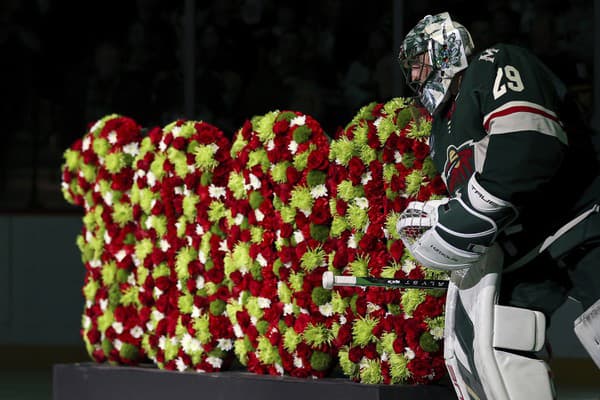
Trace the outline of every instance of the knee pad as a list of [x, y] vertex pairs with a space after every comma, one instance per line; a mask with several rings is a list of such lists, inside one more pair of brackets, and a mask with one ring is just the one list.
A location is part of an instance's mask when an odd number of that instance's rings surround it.
[[545, 334], [545, 318], [542, 313], [527, 309], [497, 305], [502, 267], [502, 251], [494, 245], [481, 261], [467, 270], [453, 272], [447, 296], [444, 356], [449, 373], [459, 399], [530, 400], [551, 400], [555, 398], [555, 393], [548, 367], [544, 361], [533, 357], [533, 352], [543, 349]]
[[598, 300], [574, 321], [574, 330], [578, 338], [599, 369], [600, 367], [600, 300]]

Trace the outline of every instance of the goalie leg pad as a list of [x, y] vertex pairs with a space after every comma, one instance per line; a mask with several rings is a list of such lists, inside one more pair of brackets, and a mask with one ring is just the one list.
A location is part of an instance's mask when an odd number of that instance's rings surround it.
[[515, 354], [510, 351], [537, 351], [543, 346], [545, 333], [545, 322], [543, 314], [535, 311], [497, 305], [498, 292], [502, 267], [502, 253], [498, 246], [494, 244], [482, 259], [467, 270], [453, 272], [447, 296], [445, 339], [445, 360], [459, 398], [467, 399], [522, 400], [553, 400], [554, 390], [547, 366], [544, 361]]
[[600, 300], [598, 300], [574, 321], [574, 330], [578, 338], [595, 363], [600, 369]]

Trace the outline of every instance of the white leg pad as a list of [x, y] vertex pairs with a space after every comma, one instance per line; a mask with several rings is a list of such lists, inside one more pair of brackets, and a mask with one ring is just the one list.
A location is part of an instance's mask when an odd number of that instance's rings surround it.
[[543, 347], [545, 335], [545, 319], [542, 313], [530, 310], [497, 305], [503, 259], [501, 250], [496, 246], [491, 248], [481, 261], [466, 270], [453, 272], [447, 296], [445, 338], [445, 361], [459, 399], [471, 400], [551, 400], [555, 398], [554, 389], [547, 365], [541, 360], [518, 355], [509, 351], [538, 351]]
[[600, 300], [598, 300], [574, 321], [574, 330], [578, 338], [595, 363], [600, 369]]

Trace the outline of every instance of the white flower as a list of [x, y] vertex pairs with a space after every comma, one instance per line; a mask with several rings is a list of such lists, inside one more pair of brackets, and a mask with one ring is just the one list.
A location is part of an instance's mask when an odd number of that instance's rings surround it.
[[187, 166], [188, 173], [193, 173], [197, 170], [196, 169], [195, 165], [191, 164]]
[[271, 139], [266, 143], [267, 149], [269, 151], [270, 151], [274, 149], [275, 147], [274, 141], [275, 140]]
[[199, 250], [198, 253], [198, 259], [202, 264], [206, 264], [207, 260], [206, 254], [205, 254], [203, 250]]
[[252, 325], [256, 326], [256, 325], [258, 321], [257, 317], [251, 316], [250, 319], [250, 323], [251, 321]]
[[161, 251], [166, 252], [170, 247], [170, 245], [166, 239], [161, 239], [159, 243], [159, 244]]
[[297, 116], [293, 118], [290, 122], [290, 127], [296, 126], [301, 126], [305, 125], [306, 120], [306, 116], [304, 115], [300, 115], [302, 116]]
[[178, 195], [180, 195], [184, 194], [184, 188], [180, 186], [178, 186], [174, 188], [174, 193]]
[[179, 372], [182, 372], [186, 370], [187, 368], [186, 364], [185, 363], [181, 357], [178, 357], [175, 361], [176, 367]]
[[367, 184], [368, 182], [372, 180], [372, 173], [369, 171], [362, 175], [361, 180], [361, 182], [363, 186]]
[[153, 294], [155, 299], [158, 299], [161, 295], [162, 297], [163, 291], [157, 287], [154, 287], [153, 290]]
[[380, 124], [383, 119], [383, 117], [379, 116], [381, 117], [379, 117], [373, 122], [374, 126], [378, 128]]
[[186, 236], [186, 241], [187, 245], [191, 247], [193, 244], [193, 240], [191, 236]]
[[198, 340], [192, 336], [188, 333], [185, 333], [181, 340], [181, 344], [183, 349], [185, 353], [190, 354], [190, 355], [198, 352], [202, 350], [203, 348], [199, 340]]
[[369, 206], [369, 202], [367, 198], [363, 197], [358, 197], [354, 199], [355, 201], [355, 203], [359, 208], [364, 210], [368, 208]]
[[257, 190], [261, 188], [262, 186], [261, 182], [258, 177], [257, 177], [253, 174], [249, 174], [250, 183], [250, 187], [253, 189]]
[[237, 338], [243, 338], [244, 336], [244, 334], [239, 324], [235, 324], [233, 327], [233, 329], [234, 333]]
[[304, 237], [301, 231], [298, 230], [293, 233], [294, 239], [296, 243], [300, 243], [304, 241]]
[[125, 153], [135, 157], [136, 156], [139, 154], [139, 144], [136, 142], [131, 142], [124, 146], [123, 147], [124, 154]]
[[135, 276], [133, 272], [129, 274], [127, 278], [127, 283], [133, 286], [134, 285], [136, 284]]
[[262, 254], [259, 253], [256, 257], [256, 261], [263, 267], [267, 266], [268, 262], [267, 261]]
[[371, 302], [367, 302], [367, 308], [366, 306], [367, 312], [367, 313], [371, 313], [375, 311], [380, 310], [381, 308], [380, 306]]
[[145, 227], [148, 231], [149, 230], [151, 229], [153, 225], [152, 224], [154, 216], [152, 215], [149, 215], [145, 221]]
[[405, 262], [402, 265], [402, 270], [405, 274], [409, 274], [410, 272], [416, 268], [416, 264], [414, 261], [407, 258]]
[[116, 321], [112, 323], [112, 326], [115, 331], [117, 334], [121, 334], [123, 331], [123, 324], [120, 322]]
[[403, 156], [399, 151], [395, 151], [394, 156], [395, 163], [398, 164], [402, 162]]
[[198, 235], [203, 235], [205, 232], [203, 227], [199, 224], [196, 225], [195, 233]]
[[181, 127], [179, 126], [174, 126], [171, 131], [172, 134], [174, 138], [180, 136], [181, 132]]
[[283, 315], [291, 315], [293, 312], [293, 304], [289, 303], [285, 303], [283, 309]]
[[296, 368], [303, 368], [303, 362], [301, 358], [296, 355], [296, 353], [294, 353], [293, 364]]
[[105, 193], [103, 197], [103, 198], [105, 202], [108, 206], [112, 206], [113, 202], [113, 194], [110, 190], [109, 192]]
[[116, 350], [119, 351], [121, 350], [123, 344], [121, 340], [117, 339], [115, 339], [113, 343]]
[[112, 243], [112, 237], [111, 239], [109, 232], [108, 234], [108, 230], [104, 231], [104, 243], [109, 244], [110, 244], [111, 241]]
[[213, 198], [218, 199], [226, 196], [226, 191], [225, 187], [217, 186], [213, 185], [212, 183], [209, 187], [209, 196]]
[[121, 249], [115, 254], [115, 258], [120, 262], [127, 256], [127, 254], [125, 250]]
[[[83, 151], [87, 151], [90, 147], [91, 143], [91, 139], [89, 136], [85, 136], [82, 143], [82, 149]], [[94, 130], [98, 127], [99, 123], [99, 122], [93, 126], [91, 130], [93, 131]]]
[[328, 192], [326, 186], [323, 184], [319, 184], [312, 188], [310, 194], [311, 192], [311, 197], [315, 199], [326, 196]]
[[113, 145], [117, 143], [117, 132], [113, 130], [108, 135], [108, 142]]
[[261, 209], [256, 209], [255, 212], [255, 216], [257, 221], [259, 222], [263, 221], [265, 216], [264, 215], [260, 210]]
[[404, 356], [409, 360], [410, 360], [414, 359], [416, 355], [414, 351], [408, 347], [405, 347], [405, 349]]
[[157, 181], [156, 176], [150, 171], [148, 171], [147, 175], [146, 173], [147, 183], [149, 187], [154, 187]]
[[258, 305], [261, 309], [264, 309], [269, 308], [271, 304], [271, 300], [267, 298], [262, 297], [258, 297], [257, 301]]
[[340, 324], [343, 325], [347, 323], [347, 319], [344, 315], [340, 315], [339, 320]]
[[100, 308], [103, 312], [106, 311], [108, 304], [108, 299], [101, 299], [99, 302]]
[[324, 316], [328, 317], [333, 315], [333, 307], [331, 303], [329, 302], [325, 304], [319, 306], [319, 312]]
[[132, 329], [131, 327], [130, 333], [133, 338], [138, 339], [142, 336], [144, 332], [142, 328], [142, 327], [136, 325]]
[[204, 288], [205, 284], [205, 280], [203, 276], [201, 275], [199, 275], [196, 280], [196, 286], [197, 290], [200, 290]]
[[276, 370], [279, 375], [284, 375], [284, 370], [282, 366], [278, 363], [274, 363], [276, 364], [274, 366]]
[[442, 327], [436, 326], [437, 327], [433, 327], [430, 332], [434, 338], [434, 339], [439, 340], [443, 339], [444, 334], [444, 330]]
[[146, 174], [147, 173], [143, 170], [139, 169], [140, 170], [136, 170], [135, 175], [135, 177], [140, 178], [145, 176]]
[[386, 353], [388, 352], [383, 351], [381, 354], [381, 361], [386, 362], [389, 358], [388, 354]]
[[208, 357], [206, 360], [209, 364], [215, 368], [219, 369], [221, 366], [223, 361], [221, 358], [210, 356], [212, 357]]
[[158, 343], [158, 347], [162, 350], [164, 351], [165, 347], [166, 349], [166, 344], [167, 338], [165, 336], [161, 336], [159, 339]]
[[354, 235], [355, 234], [351, 234], [348, 240], [348, 247], [354, 249], [358, 248], [357, 247], [357, 244], [356, 239]]
[[83, 329], [88, 329], [91, 325], [91, 318], [86, 315], [84, 315], [82, 319], [82, 325]]
[[179, 279], [176, 284], [177, 289], [180, 291], [182, 290], [183, 286], [182, 287], [182, 283]]
[[291, 153], [294, 154], [297, 152], [298, 148], [298, 143], [297, 143], [293, 140], [289, 143], [288, 147], [288, 151], [289, 149]]
[[232, 349], [233, 347], [233, 343], [231, 339], [223, 338], [219, 338], [218, 341], [217, 347], [222, 350], [224, 351], [228, 351]]
[[159, 149], [161, 152], [165, 152], [166, 148], [167, 150], [167, 145], [164, 141], [164, 139], [160, 141], [159, 145]]
[[155, 326], [153, 322], [152, 321], [148, 321], [146, 324], [146, 327], [147, 331], [151, 332], [153, 331]]
[[200, 317], [201, 313], [201, 309], [194, 305], [193, 304], [192, 309], [191, 317], [195, 319]]
[[223, 240], [219, 242], [219, 246], [218, 250], [224, 252], [228, 252], [229, 250], [228, 245], [226, 240]]
[[97, 268], [102, 266], [102, 262], [99, 260], [90, 260], [89, 263], [90, 267], [93, 268]]
[[158, 322], [162, 320], [165, 317], [163, 313], [157, 310], [153, 310], [152, 312], [152, 316], [155, 321]]
[[234, 219], [234, 221], [235, 225], [239, 225], [238, 226], [242, 224], [244, 220], [244, 215], [240, 213], [238, 213]]

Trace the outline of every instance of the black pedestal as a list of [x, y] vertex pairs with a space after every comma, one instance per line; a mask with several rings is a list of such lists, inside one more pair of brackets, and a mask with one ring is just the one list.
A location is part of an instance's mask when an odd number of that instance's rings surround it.
[[446, 384], [424, 385], [366, 385], [352, 382], [346, 378], [306, 379], [258, 375], [244, 371], [231, 371], [212, 373], [177, 372], [161, 370], [151, 367], [134, 367], [114, 366], [91, 363], [78, 363], [74, 364], [55, 364], [53, 370], [53, 400], [130, 400], [134, 399], [153, 400], [173, 400], [177, 399], [196, 400], [315, 400], [319, 399], [344, 400], [381, 400], [388, 399], [401, 400], [405, 399], [414, 400], [455, 400], [454, 390]]

